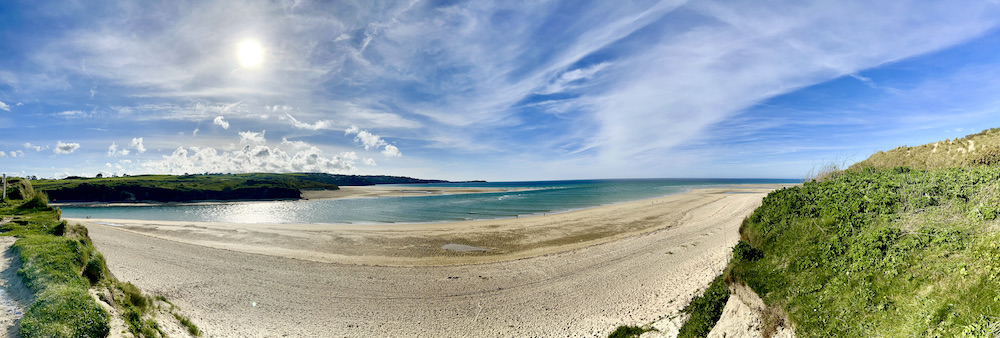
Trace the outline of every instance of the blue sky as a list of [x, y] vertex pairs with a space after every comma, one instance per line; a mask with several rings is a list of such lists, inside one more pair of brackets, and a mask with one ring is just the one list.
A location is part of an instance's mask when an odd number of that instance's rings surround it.
[[816, 167], [832, 162], [852, 164], [875, 151], [960, 137], [1000, 124], [1000, 4], [988, 1], [629, 1], [506, 1], [499, 4], [484, 1], [336, 2], [230, 1], [81, 1], [3, 1], [0, 8], [0, 172], [56, 178], [68, 175], [221, 172], [314, 172], [405, 175], [423, 178], [509, 180], [654, 177], [744, 177], [803, 178]]

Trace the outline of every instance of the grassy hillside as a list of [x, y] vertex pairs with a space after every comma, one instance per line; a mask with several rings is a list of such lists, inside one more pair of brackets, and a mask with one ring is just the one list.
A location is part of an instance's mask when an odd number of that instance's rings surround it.
[[845, 336], [929, 336], [986, 337], [1000, 335], [1000, 196], [1000, 129], [992, 129], [963, 138], [880, 152], [846, 170], [830, 174], [821, 181], [771, 192], [740, 228], [741, 239], [724, 276], [727, 282], [750, 286], [770, 306], [782, 309], [795, 325], [797, 335], [808, 337]]
[[905, 168], [849, 170], [821, 182], [812, 182], [771, 193], [741, 227], [741, 242], [725, 275], [728, 282], [746, 284], [758, 293], [768, 305], [780, 307], [788, 314], [800, 336], [988, 336], [1000, 331], [1000, 320], [996, 317], [1000, 307], [1000, 205], [1000, 167], [981, 166], [973, 168], [953, 168], [928, 171]]
[[851, 166], [850, 169], [873, 168], [890, 168], [904, 166], [914, 169], [936, 169], [954, 167], [967, 167], [1000, 162], [1000, 128], [993, 128], [955, 140], [947, 140], [913, 147], [901, 146], [895, 149], [887, 151], [879, 151], [868, 158]]

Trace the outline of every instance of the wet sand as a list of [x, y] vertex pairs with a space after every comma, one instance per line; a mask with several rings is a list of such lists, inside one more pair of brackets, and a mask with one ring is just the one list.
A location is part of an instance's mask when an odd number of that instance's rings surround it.
[[560, 336], [604, 336], [620, 324], [641, 325], [656, 321], [656, 327], [668, 333], [676, 328], [675, 316], [691, 297], [723, 269], [743, 218], [759, 205], [763, 196], [775, 186], [698, 189], [684, 194], [544, 216], [484, 221], [399, 225], [249, 224], [71, 219], [88, 225], [91, 237], [115, 275], [153, 293], [165, 295], [184, 310], [210, 336]]

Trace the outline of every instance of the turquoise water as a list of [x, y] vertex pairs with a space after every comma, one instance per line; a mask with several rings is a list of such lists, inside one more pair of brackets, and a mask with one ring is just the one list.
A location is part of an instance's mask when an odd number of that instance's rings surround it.
[[62, 206], [62, 217], [77, 218], [91, 217], [96, 218], [249, 223], [321, 223], [344, 224], [413, 223], [458, 221], [478, 219], [494, 219], [565, 211], [657, 197], [686, 192], [693, 188], [724, 185], [774, 183], [798, 183], [800, 180], [782, 179], [637, 179], [633, 180], [589, 180], [567, 181], [468, 183], [398, 185], [413, 187], [480, 187], [530, 190], [469, 194], [298, 201], [240, 202], [200, 205], [151, 205], [80, 207]]

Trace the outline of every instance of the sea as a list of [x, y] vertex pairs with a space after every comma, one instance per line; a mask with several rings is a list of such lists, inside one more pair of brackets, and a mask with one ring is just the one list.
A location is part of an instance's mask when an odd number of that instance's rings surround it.
[[462, 187], [503, 189], [497, 192], [444, 195], [410, 195], [398, 197], [383, 197], [321, 200], [269, 201], [255, 201], [197, 204], [147, 204], [96, 206], [60, 206], [64, 218], [87, 218], [250, 223], [376, 224], [407, 223], [429, 223], [508, 218], [556, 213], [683, 193], [698, 188], [752, 184], [801, 183], [796, 179], [615, 179], [609, 180], [533, 181], [529, 182], [484, 182], [394, 185], [401, 187]]

